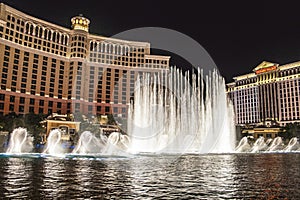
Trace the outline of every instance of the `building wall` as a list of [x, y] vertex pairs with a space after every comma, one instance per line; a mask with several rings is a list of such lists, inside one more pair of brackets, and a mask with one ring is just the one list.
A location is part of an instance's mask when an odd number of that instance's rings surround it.
[[236, 113], [236, 122], [239, 124], [250, 124], [259, 122], [260, 117], [259, 113], [258, 100], [258, 88], [256, 87], [249, 87], [251, 88], [244, 89], [237, 91], [234, 92], [234, 106]]
[[113, 113], [126, 118], [127, 107], [134, 92], [134, 83], [138, 73], [160, 73], [169, 69], [169, 56], [150, 55], [150, 44], [146, 42], [127, 41], [95, 35], [88, 33], [89, 20], [80, 15], [71, 19], [72, 29], [65, 28], [28, 15], [1, 3], [0, 8], [0, 94], [0, 114], [6, 114], [13, 112], [20, 114], [31, 112], [48, 114], [55, 112], [63, 114], [75, 112], [80, 112], [86, 114], [94, 114]]
[[263, 124], [267, 121], [276, 121], [283, 126], [289, 123], [300, 122], [300, 114], [299, 116], [300, 109], [299, 105], [300, 91], [300, 62], [293, 63], [280, 66], [278, 64], [274, 64], [273, 68], [267, 68], [254, 69], [254, 73], [238, 76], [234, 78], [235, 82], [227, 84], [228, 87], [227, 92], [234, 105], [236, 124], [239, 125], [245, 125], [249, 124], [258, 125]]

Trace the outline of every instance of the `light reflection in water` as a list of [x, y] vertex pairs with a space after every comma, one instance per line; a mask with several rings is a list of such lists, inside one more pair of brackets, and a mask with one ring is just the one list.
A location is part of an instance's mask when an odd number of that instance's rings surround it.
[[[171, 157], [167, 160], [163, 158], [159, 159], [155, 159], [155, 165], [150, 165], [154, 161], [148, 158], [142, 161], [140, 160], [132, 160], [132, 165], [131, 176], [133, 191], [137, 197], [141, 196], [146, 198], [150, 197], [161, 198], [167, 198], [171, 197], [175, 198], [179, 198], [183, 196], [187, 198], [195, 198], [195, 196], [205, 196], [209, 195], [212, 196], [218, 193], [218, 197], [227, 198], [233, 195], [234, 191], [236, 190], [234, 182], [235, 177], [234, 158], [232, 155], [217, 156], [213, 158], [210, 156], [201, 156], [200, 160], [198, 156], [193, 156], [183, 156], [175, 160]], [[218, 164], [212, 165], [212, 163], [218, 163]]]
[[184, 155], [179, 157], [170, 155], [144, 156], [137, 156], [133, 158], [121, 158], [77, 159], [47, 159], [0, 158], [0, 188], [1, 198], [13, 199], [17, 198], [30, 199], [162, 199], [273, 199], [300, 199], [300, 191], [297, 186], [300, 182], [300, 154], [232, 154], [230, 155]]
[[5, 180], [4, 181], [4, 187], [6, 191], [3, 195], [8, 198], [25, 198], [30, 194], [31, 186], [31, 181], [30, 179], [32, 171], [32, 164], [29, 160], [16, 158], [9, 158], [7, 163], [6, 166], [6, 173], [3, 174]]
[[67, 172], [62, 160], [53, 158], [49, 158], [44, 160], [44, 166], [42, 171], [43, 173], [43, 177], [41, 186], [41, 190], [42, 190], [46, 198], [57, 197], [61, 199], [67, 190], [66, 185], [67, 187], [68, 174], [71, 172]]

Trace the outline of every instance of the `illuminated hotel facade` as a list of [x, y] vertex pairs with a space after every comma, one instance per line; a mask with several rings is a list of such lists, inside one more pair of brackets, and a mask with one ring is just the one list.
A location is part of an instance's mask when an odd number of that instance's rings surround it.
[[227, 92], [234, 105], [236, 125], [271, 125], [272, 122], [277, 122], [280, 126], [284, 126], [289, 123], [300, 122], [300, 62], [296, 62], [288, 64], [281, 65], [264, 61], [254, 69], [252, 73], [234, 77], [234, 82], [227, 84]]
[[104, 114], [113, 113], [126, 118], [127, 107], [134, 90], [134, 83], [138, 74], [143, 72], [158, 73], [169, 69], [169, 56], [150, 55], [150, 43], [121, 40], [94, 35], [89, 33], [89, 20], [81, 15], [71, 18], [72, 29], [68, 29], [28, 15], [1, 3], [0, 8], [0, 100], [0, 114], [7, 114], [13, 112], [18, 114], [33, 113], [42, 113], [46, 114], [55, 113], [64, 114], [78, 112], [85, 114]]

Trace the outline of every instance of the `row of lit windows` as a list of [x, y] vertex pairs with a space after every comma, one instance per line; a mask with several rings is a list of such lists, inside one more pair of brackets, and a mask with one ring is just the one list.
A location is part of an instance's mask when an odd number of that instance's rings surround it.
[[[135, 66], [141, 67], [145, 66], [144, 63], [144, 59], [137, 58], [119, 57], [114, 55], [100, 54], [101, 57], [96, 59], [97, 58], [90, 58], [90, 62], [106, 64], [110, 64], [122, 66], [126, 66], [137, 67]], [[157, 68], [162, 67], [159, 65], [157, 65], [156, 69]], [[151, 65], [152, 67], [155, 65]]]
[[19, 19], [16, 20], [14, 16], [8, 15], [7, 17], [6, 32], [5, 39], [16, 42], [17, 43], [26, 46], [49, 52], [64, 56], [66, 56], [66, 54], [69, 36], [66, 34], [60, 33], [56, 31], [50, 30], [49, 28], [45, 28], [40, 25], [35, 25], [31, 22], [24, 23], [23, 20]]
[[67, 47], [62, 45], [51, 43], [53, 42], [46, 41], [42, 39], [38, 39], [31, 36], [29, 36], [25, 35], [24, 38], [22, 33], [15, 32], [15, 34], [14, 35], [14, 30], [9, 30], [7, 27], [5, 37], [6, 40], [14, 41], [16, 43], [29, 47], [31, 47], [36, 49], [45, 51], [53, 53], [64, 56], [66, 56], [67, 48]]
[[[103, 112], [103, 110], [106, 114], [113, 113], [115, 114], [122, 113], [122, 117], [125, 117], [127, 112], [127, 109], [124, 107], [117, 107], [105, 106], [101, 106], [87, 105], [88, 112], [91, 114], [94, 109], [96, 109], [96, 112], [99, 113]], [[75, 103], [75, 112], [80, 112], [80, 108], [81, 109], [86, 105], [81, 105], [81, 103]]]
[[300, 73], [300, 67], [299, 66], [291, 69], [284, 70], [279, 72], [278, 76], [281, 77], [289, 76], [292, 75]]
[[[16, 112], [23, 113], [25, 112], [25, 108], [27, 108], [23, 105], [19, 105], [17, 108], [14, 104], [9, 104], [8, 110], [11, 112]], [[46, 109], [48, 108], [39, 107], [38, 109], [38, 113], [44, 113], [44, 111], [47, 111], [48, 114], [52, 114], [53, 112], [53, 108], [50, 108]], [[3, 110], [5, 109], [5, 105], [4, 103], [0, 103], [0, 115], [3, 115]], [[31, 113], [35, 113], [35, 107], [33, 106], [29, 106], [28, 108], [28, 112]], [[55, 112], [59, 114], [62, 112], [60, 109], [55, 109]], [[19, 110], [16, 110], [17, 109]]]
[[[40, 109], [41, 107], [43, 110], [43, 108], [46, 104], [45, 100], [37, 100], [33, 98], [31, 98], [19, 97], [19, 102], [18, 100], [19, 105], [19, 109], [18, 112], [24, 112], [24, 108], [27, 101], [29, 105], [29, 112], [33, 112], [34, 107], [32, 106], [38, 105]], [[7, 105], [9, 106], [9, 111], [15, 111], [16, 96], [11, 95], [7, 95], [9, 96], [9, 104], [6, 104]], [[47, 101], [47, 106], [48, 108], [52, 108], [61, 109], [62, 107], [62, 102], [59, 102]], [[4, 110], [5, 108], [5, 104], [3, 103], [1, 101], [4, 101], [5, 99], [5, 94], [0, 94], [0, 104], [0, 110]], [[30, 109], [31, 108], [33, 109]]]
[[[9, 87], [11, 91], [16, 92], [17, 90], [16, 86], [17, 86], [17, 81], [21, 82], [19, 86], [21, 88], [20, 93], [26, 93], [26, 87], [29, 92], [30, 87], [30, 93], [34, 95], [38, 91], [36, 85], [38, 80], [37, 79], [38, 75], [37, 74], [39, 65], [38, 64], [39, 55], [35, 54], [33, 56], [33, 62], [31, 74], [32, 81], [27, 83], [27, 78], [30, 73], [28, 66], [29, 56], [29, 52], [24, 52], [23, 65], [21, 72], [19, 66], [20, 53], [20, 49], [15, 49], [14, 60], [14, 64], [12, 69], [11, 78], [11, 86]], [[52, 59], [52, 64], [51, 68], [46, 67], [47, 63], [48, 57], [44, 56], [40, 58], [44, 59], [43, 60], [42, 73], [40, 84], [40, 95], [45, 97], [46, 84], [46, 80], [50, 77], [51, 84], [50, 82], [49, 95], [50, 97], [54, 97], [54, 83], [56, 75], [55, 73], [56, 69], [56, 59]], [[1, 89], [6, 89], [8, 76], [8, 65], [10, 53], [10, 47], [5, 45], [4, 60], [2, 72]], [[57, 85], [58, 87], [57, 92], [60, 99], [62, 96], [63, 81], [64, 67], [64, 62], [60, 60], [59, 76], [58, 74], [59, 80]], [[47, 76], [47, 69], [51, 70], [49, 72], [51, 76]], [[21, 74], [23, 78], [19, 78]], [[18, 72], [20, 74], [18, 77]]]
[[252, 122], [257, 122], [260, 118], [260, 116], [258, 115], [254, 115], [256, 114], [251, 113], [251, 115], [245, 114], [241, 115], [240, 114], [237, 118], [239, 122], [240, 123], [245, 122], [249, 122], [247, 123]]
[[292, 115], [292, 113], [281, 113], [281, 116], [282, 120], [293, 120], [300, 119], [300, 117], [299, 112], [296, 113], [295, 111]]
[[104, 53], [106, 53], [118, 55], [125, 55], [131, 57], [135, 57], [140, 54], [144, 55], [145, 51], [145, 49], [136, 47], [128, 46], [117, 44], [108, 43], [102, 42], [101, 43], [92, 41], [90, 43], [90, 48], [89, 48], [91, 52]]
[[269, 73], [260, 75], [257, 77], [247, 79], [239, 81], [236, 82], [236, 86], [239, 86], [254, 83], [257, 81], [261, 81], [275, 79], [273, 78], [279, 77], [283, 77], [292, 75], [300, 73], [300, 67], [295, 67], [295, 68], [282, 71], [274, 73]]

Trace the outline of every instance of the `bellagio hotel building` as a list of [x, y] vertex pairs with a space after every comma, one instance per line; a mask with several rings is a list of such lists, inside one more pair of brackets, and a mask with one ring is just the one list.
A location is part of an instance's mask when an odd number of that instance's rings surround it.
[[169, 56], [150, 55], [150, 44], [146, 42], [139, 42], [116, 39], [95, 35], [89, 33], [89, 20], [82, 16], [76, 16], [71, 19], [71, 30], [28, 15], [1, 3], [0, 8], [0, 106], [0, 114], [4, 115], [13, 112], [18, 114], [33, 113], [42, 113], [46, 114], [55, 113], [65, 114], [77, 112], [85, 114], [116, 114], [121, 117], [126, 117], [127, 108], [134, 91], [134, 83], [138, 73], [159, 73], [169, 69]]
[[271, 125], [266, 123], [277, 122], [280, 126], [284, 126], [289, 123], [300, 122], [300, 61], [283, 65], [264, 61], [254, 69], [252, 73], [247, 74], [235, 77], [234, 82], [227, 84], [227, 91], [229, 96], [233, 102], [235, 113], [235, 121], [237, 125]]

